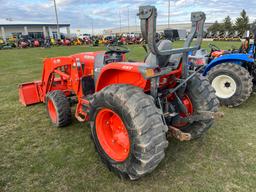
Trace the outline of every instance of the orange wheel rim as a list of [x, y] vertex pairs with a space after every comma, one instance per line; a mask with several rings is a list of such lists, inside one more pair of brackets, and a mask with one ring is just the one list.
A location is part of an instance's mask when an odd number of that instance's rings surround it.
[[54, 105], [52, 101], [52, 100], [49, 99], [47, 103], [49, 115], [52, 121], [55, 123], [57, 122], [57, 113]]
[[[191, 101], [187, 95], [185, 95], [182, 100], [182, 102], [186, 108], [187, 109], [187, 113], [179, 113], [180, 117], [184, 117], [183, 118], [188, 116], [192, 114], [193, 112], [193, 105]], [[176, 124], [173, 126], [179, 127], [183, 127], [189, 124], [187, 122], [183, 122], [183, 123]]]
[[130, 140], [128, 132], [122, 120], [118, 114], [113, 111], [109, 109], [101, 109], [98, 113], [96, 117], [96, 133], [100, 144], [105, 153], [112, 159], [118, 162], [120, 162], [124, 161], [128, 158], [130, 150]]

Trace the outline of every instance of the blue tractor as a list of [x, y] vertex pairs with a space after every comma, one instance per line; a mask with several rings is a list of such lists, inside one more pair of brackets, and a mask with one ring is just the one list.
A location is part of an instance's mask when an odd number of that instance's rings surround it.
[[[205, 62], [208, 63], [205, 67], [203, 71], [203, 75], [207, 76], [212, 86], [215, 90], [218, 98], [221, 104], [230, 107], [234, 107], [238, 106], [247, 100], [251, 94], [253, 90], [254, 85], [256, 85], [256, 53], [255, 51], [256, 47], [255, 45], [256, 41], [250, 45], [250, 39], [246, 39], [242, 46], [239, 50], [226, 51], [222, 50], [215, 45], [209, 44], [211, 50], [210, 54], [205, 50], [201, 49], [196, 52], [195, 56], [191, 56], [191, 58], [204, 58], [205, 60], [204, 62], [198, 62], [199, 65]], [[200, 59], [196, 60], [200, 61]]]

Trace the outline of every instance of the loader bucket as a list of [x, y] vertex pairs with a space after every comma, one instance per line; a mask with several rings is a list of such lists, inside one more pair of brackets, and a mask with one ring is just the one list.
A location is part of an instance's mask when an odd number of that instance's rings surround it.
[[29, 105], [35, 104], [41, 102], [39, 91], [39, 87], [41, 83], [41, 81], [34, 81], [36, 82], [24, 83], [20, 85], [19, 86], [19, 100], [21, 103], [22, 104], [26, 106]]

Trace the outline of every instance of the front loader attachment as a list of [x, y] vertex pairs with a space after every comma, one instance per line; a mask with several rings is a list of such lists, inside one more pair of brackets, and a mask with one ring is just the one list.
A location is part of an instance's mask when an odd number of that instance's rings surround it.
[[22, 104], [26, 106], [42, 102], [40, 97], [40, 93], [41, 81], [33, 81], [35, 82], [24, 83], [19, 85], [19, 100], [21, 103]]

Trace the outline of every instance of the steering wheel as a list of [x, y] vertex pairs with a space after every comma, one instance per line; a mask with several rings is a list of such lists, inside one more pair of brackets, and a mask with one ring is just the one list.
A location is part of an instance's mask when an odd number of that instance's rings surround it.
[[219, 47], [213, 44], [208, 44], [209, 48], [213, 51], [217, 51], [221, 50]]
[[129, 52], [130, 50], [126, 47], [122, 45], [118, 45], [108, 44], [110, 45], [106, 45], [108, 46], [106, 47], [109, 52], [112, 52], [124, 54]]

